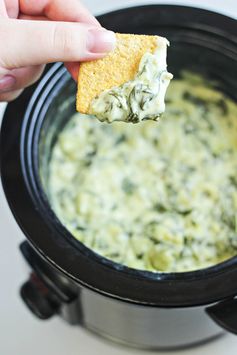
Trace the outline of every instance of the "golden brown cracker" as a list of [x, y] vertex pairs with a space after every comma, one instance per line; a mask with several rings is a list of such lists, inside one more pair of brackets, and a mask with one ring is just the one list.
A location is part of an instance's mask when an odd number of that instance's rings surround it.
[[77, 102], [77, 111], [88, 114], [90, 111], [90, 105], [93, 99], [104, 91], [116, 86], [119, 86], [133, 79], [137, 73], [142, 56], [147, 52], [153, 53], [157, 47], [157, 42], [158, 36], [139, 35], [129, 34], [116, 34], [117, 42], [115, 50], [111, 52], [103, 58], [98, 60], [82, 63], [80, 66], [78, 81]]

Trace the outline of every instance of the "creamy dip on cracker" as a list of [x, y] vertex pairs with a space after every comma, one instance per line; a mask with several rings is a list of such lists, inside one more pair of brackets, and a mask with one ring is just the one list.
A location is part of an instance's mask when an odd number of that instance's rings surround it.
[[167, 47], [169, 43], [166, 38], [158, 37], [157, 42], [157, 48], [154, 53], [147, 52], [143, 56], [140, 63], [138, 72], [134, 79], [122, 85], [103, 92], [91, 102], [90, 113], [94, 115], [101, 121], [110, 123], [114, 121], [121, 121], [135, 123], [147, 120], [152, 120], [157, 121], [162, 113], [165, 111], [165, 94], [169, 84], [173, 76], [167, 70], [167, 64], [166, 60], [167, 54]]

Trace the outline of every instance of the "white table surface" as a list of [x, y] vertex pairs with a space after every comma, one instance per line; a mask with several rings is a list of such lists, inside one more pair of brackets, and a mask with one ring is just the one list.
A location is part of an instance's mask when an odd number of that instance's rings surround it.
[[[111, 344], [92, 335], [86, 331], [78, 327], [71, 327], [58, 318], [54, 318], [46, 322], [40, 321], [33, 317], [20, 300], [18, 293], [19, 287], [25, 280], [27, 276], [22, 259], [18, 250], [18, 245], [25, 237], [18, 227], [11, 213], [7, 204], [0, 183], [0, 235], [1, 239], [0, 258], [0, 355], [70, 355], [83, 354], [92, 355], [99, 354], [108, 355], [137, 354], [138, 351]], [[162, 3], [167, 3], [187, 5], [192, 5], [198, 7], [202, 7], [224, 13], [233, 17], [237, 18], [237, 0], [201, 0], [171, 1], [167, 0], [159, 1], [114, 0], [86, 0], [84, 1], [94, 14], [98, 14], [123, 7], [141, 4]], [[237, 336], [226, 334], [224, 337], [205, 345], [195, 348], [174, 353], [188, 355], [208, 355], [212, 354], [219, 355], [233, 355], [237, 354]], [[0, 121], [4, 108], [4, 104], [0, 104]], [[149, 352], [139, 351], [141, 355], [150, 354]], [[158, 352], [158, 354], [168, 354], [166, 353]]]

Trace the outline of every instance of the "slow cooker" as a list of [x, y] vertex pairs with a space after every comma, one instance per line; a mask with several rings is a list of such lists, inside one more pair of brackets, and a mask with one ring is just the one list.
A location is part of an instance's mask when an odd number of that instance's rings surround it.
[[[189, 346], [215, 338], [223, 333], [223, 328], [237, 334], [237, 256], [215, 266], [191, 272], [175, 273], [154, 273], [132, 269], [103, 258], [79, 242], [65, 229], [52, 210], [47, 199], [47, 188], [48, 168], [52, 150], [58, 134], [75, 110], [76, 85], [60, 62], [47, 67], [43, 77], [37, 84], [25, 90], [21, 97], [8, 105], [3, 120], [1, 130], [1, 174], [3, 187], [12, 212], [27, 238], [19, 247], [30, 268], [29, 279], [23, 284], [20, 291], [22, 299], [33, 313], [40, 319], [47, 319], [57, 314], [73, 325], [80, 325], [102, 336], [134, 347], [151, 349], [174, 348]], [[205, 10], [181, 6], [155, 5], [124, 9], [103, 15], [98, 18], [102, 25], [118, 32], [165, 35], [171, 42], [168, 59], [169, 69], [177, 78], [183, 69], [200, 73], [218, 83], [218, 88], [237, 101], [237, 21], [222, 15]]]

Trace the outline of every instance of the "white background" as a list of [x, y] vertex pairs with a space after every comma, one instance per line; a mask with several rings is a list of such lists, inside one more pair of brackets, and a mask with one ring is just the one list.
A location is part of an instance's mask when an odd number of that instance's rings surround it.
[[[18, 244], [25, 238], [14, 220], [3, 195], [1, 184], [0, 185], [0, 273], [0, 355], [68, 355], [85, 354], [90, 355], [94, 354], [113, 355], [137, 354], [138, 351], [129, 349], [112, 344], [100, 339], [78, 327], [71, 327], [64, 323], [60, 319], [56, 318], [46, 322], [42, 322], [35, 319], [22, 303], [18, 295], [19, 286], [24, 282], [27, 276], [25, 272], [21, 257], [18, 250]], [[119, 8], [141, 4], [162, 3], [167, 3], [189, 5], [215, 10], [237, 18], [237, 0], [227, 0], [171, 1], [167, 0], [159, 1], [145, 0], [141, 1], [131, 0], [84, 0], [85, 3], [94, 14], [98, 14]], [[186, 355], [208, 355], [212, 354], [219, 355], [233, 355], [237, 354], [237, 336], [228, 334], [223, 337], [211, 343], [199, 347], [175, 353]], [[0, 117], [4, 108], [4, 104], [0, 104]], [[138, 352], [142, 355], [149, 354], [149, 352]], [[168, 354], [160, 352], [157, 354]]]

